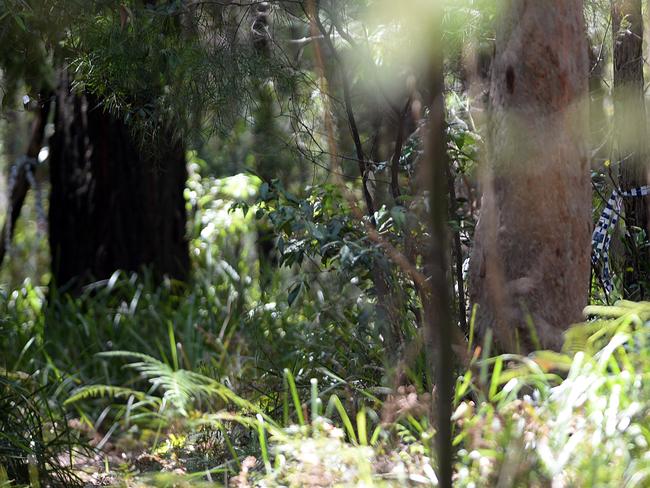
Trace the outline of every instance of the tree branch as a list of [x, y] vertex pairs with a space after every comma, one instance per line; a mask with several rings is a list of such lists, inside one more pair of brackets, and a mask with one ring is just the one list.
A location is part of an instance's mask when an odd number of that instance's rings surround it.
[[398, 178], [399, 174], [399, 163], [403, 146], [404, 134], [404, 123], [411, 104], [410, 96], [400, 115], [398, 122], [398, 128], [394, 152], [391, 162], [391, 192], [395, 202], [399, 204], [399, 200], [401, 195]]
[[330, 32], [326, 30], [319, 17], [319, 5], [317, 1], [313, 16], [313, 21], [322, 35], [325, 42], [332, 53], [333, 58], [340, 67], [341, 75], [341, 80], [344, 98], [344, 103], [349, 126], [354, 143], [358, 161], [359, 168], [362, 178], [362, 188], [368, 214], [374, 226], [375, 222], [374, 214], [375, 210], [373, 200], [368, 188], [368, 177], [367, 164], [358, 128], [352, 107], [350, 84], [349, 78], [343, 62], [338, 54], [332, 41]]

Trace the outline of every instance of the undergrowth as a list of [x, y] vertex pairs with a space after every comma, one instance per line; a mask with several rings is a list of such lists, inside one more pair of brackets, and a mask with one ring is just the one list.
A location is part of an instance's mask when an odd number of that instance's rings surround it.
[[[417, 347], [417, 329], [407, 339], [416, 345], [402, 377], [386, 358], [387, 340], [373, 313], [376, 303], [363, 277], [355, 279], [355, 262], [373, 258], [348, 220], [335, 229], [323, 227], [327, 188], [316, 189], [309, 208], [289, 203], [290, 194], [267, 186], [266, 207], [276, 220], [289, 211], [291, 218], [269, 223], [255, 207], [255, 194], [263, 189], [260, 181], [243, 175], [219, 180], [199, 177], [200, 159], [194, 163], [186, 197], [193, 220], [192, 251], [195, 267], [191, 283], [153, 283], [145, 273], [139, 276], [117, 273], [108, 281], [94, 284], [77, 297], [58, 296], [29, 282], [0, 296], [0, 424], [0, 486], [47, 484], [68, 486], [78, 483], [166, 486], [203, 483], [242, 486], [436, 486], [434, 390], [430, 390], [426, 362]], [[586, 322], [569, 329], [562, 353], [539, 351], [527, 357], [490, 354], [490, 342], [467, 345], [470, 362], [457, 368], [454, 408], [455, 485], [460, 486], [647, 486], [650, 482], [650, 398], [646, 384], [650, 365], [650, 303], [619, 302], [611, 307], [589, 306]], [[287, 254], [260, 247], [256, 236], [264, 235], [269, 225], [284, 226]], [[336, 231], [336, 246], [319, 243], [319, 236]], [[345, 261], [339, 272], [327, 263]], [[263, 266], [275, 267], [274, 273], [264, 273]]]
[[[66, 373], [48, 356], [46, 342], [23, 349], [14, 363], [26, 366], [42, 360], [51, 386], [38, 386], [46, 372], [7, 373], [2, 386], [24, 404], [11, 411], [17, 400], [4, 394], [3, 418], [15, 423], [2, 429], [3, 479], [26, 483], [32, 478], [67, 473], [72, 481], [73, 472], [51, 463], [62, 452], [72, 452], [82, 431], [65, 428], [60, 436], [51, 429], [77, 418], [102, 435], [94, 447], [120, 449], [132, 456], [136, 471], [123, 478], [161, 487], [180, 482], [219, 482], [239, 486], [436, 486], [436, 463], [432, 446], [431, 395], [413, 387], [390, 390], [377, 385], [363, 389], [330, 373], [325, 381], [295, 376], [289, 368], [265, 372], [276, 379], [272, 390], [263, 390], [253, 383], [260, 375], [252, 363], [235, 371], [233, 357], [212, 368], [185, 353], [183, 330], [168, 320], [146, 352], [113, 349], [92, 354], [96, 369], [94, 381], [82, 371]], [[650, 475], [649, 394], [646, 385], [650, 361], [648, 352], [650, 304], [619, 301], [614, 307], [587, 307], [590, 320], [569, 330], [563, 353], [540, 351], [528, 357], [509, 355], [490, 357], [489, 347], [474, 347], [472, 361], [457, 378], [454, 420], [456, 486], [646, 486]], [[155, 474], [135, 460], [144, 452], [154, 460]], [[53, 405], [67, 410], [42, 416]], [[119, 438], [132, 438], [131, 453]], [[42, 351], [41, 359], [29, 349]]]

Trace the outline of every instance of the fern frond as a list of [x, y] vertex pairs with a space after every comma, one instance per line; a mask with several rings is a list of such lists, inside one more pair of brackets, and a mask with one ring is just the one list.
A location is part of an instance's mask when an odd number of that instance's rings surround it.
[[239, 396], [225, 385], [214, 379], [195, 372], [182, 369], [175, 370], [169, 365], [147, 354], [127, 351], [109, 351], [98, 354], [102, 357], [116, 357], [138, 359], [125, 366], [135, 370], [152, 385], [154, 390], [160, 389], [163, 396], [162, 407], [169, 403], [180, 415], [187, 416], [187, 412], [194, 402], [204, 398], [219, 397], [223, 402], [235, 405], [241, 409], [263, 415], [266, 422], [273, 425], [275, 424], [271, 418], [264, 414], [259, 407]]
[[96, 385], [90, 385], [79, 388], [64, 402], [64, 405], [68, 405], [78, 401], [96, 397], [103, 397], [107, 396], [115, 398], [127, 398], [132, 396], [141, 401], [145, 400], [148, 396], [142, 392], [129, 388], [98, 384]]

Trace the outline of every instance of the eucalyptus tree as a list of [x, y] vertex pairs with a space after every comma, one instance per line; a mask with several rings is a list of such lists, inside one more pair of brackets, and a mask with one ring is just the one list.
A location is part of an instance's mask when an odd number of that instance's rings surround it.
[[483, 181], [483, 202], [470, 263], [469, 292], [471, 302], [477, 306], [476, 329], [483, 336], [491, 329], [500, 348], [509, 351], [528, 351], [534, 348], [559, 348], [562, 343], [562, 333], [572, 322], [579, 321], [588, 297], [591, 216], [589, 162], [585, 132], [587, 121], [588, 53], [581, 0], [556, 0], [545, 2], [514, 1], [500, 2], [495, 53], [491, 76], [488, 156], [489, 169]]

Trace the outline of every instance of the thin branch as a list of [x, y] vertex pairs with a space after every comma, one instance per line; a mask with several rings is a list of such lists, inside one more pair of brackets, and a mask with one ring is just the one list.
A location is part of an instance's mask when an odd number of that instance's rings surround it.
[[411, 105], [411, 99], [409, 98], [406, 103], [402, 112], [399, 117], [397, 134], [394, 152], [391, 162], [391, 192], [396, 204], [399, 204], [401, 193], [399, 187], [399, 164], [403, 147], [404, 133], [404, 122]]
[[368, 188], [368, 176], [367, 165], [365, 156], [352, 106], [350, 84], [348, 74], [342, 61], [331, 39], [331, 33], [326, 30], [319, 17], [318, 2], [317, 1], [313, 14], [313, 20], [318, 29], [323, 36], [325, 42], [332, 54], [341, 71], [341, 79], [344, 98], [344, 104], [351, 133], [354, 143], [358, 160], [360, 174], [362, 175], [362, 188], [368, 214], [374, 226], [375, 222], [374, 214], [375, 210], [373, 200]]
[[450, 163], [447, 166], [448, 191], [449, 197], [449, 209], [450, 219], [454, 221], [457, 225], [453, 232], [453, 245], [454, 251], [456, 280], [458, 289], [457, 293], [458, 305], [458, 316], [461, 329], [467, 334], [469, 331], [466, 314], [466, 300], [465, 296], [463, 272], [462, 268], [463, 264], [459, 224], [460, 220], [457, 215], [456, 210], [456, 194], [454, 182], [454, 177]]

